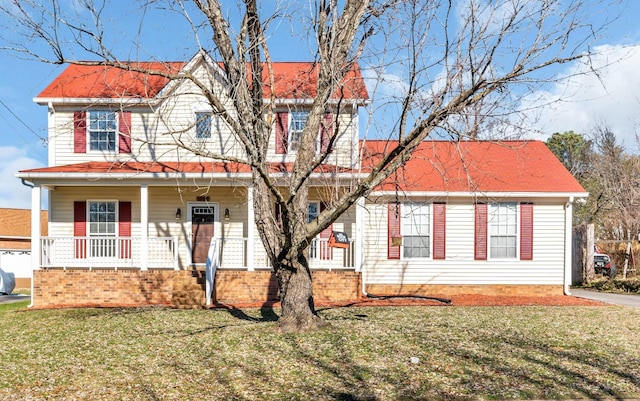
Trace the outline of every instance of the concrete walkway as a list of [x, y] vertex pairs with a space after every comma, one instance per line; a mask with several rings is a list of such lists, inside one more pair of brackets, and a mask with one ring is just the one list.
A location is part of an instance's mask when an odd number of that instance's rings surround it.
[[636, 307], [640, 307], [640, 296], [638, 295], [608, 293], [582, 289], [571, 289], [571, 295], [576, 297], [589, 299], [607, 303], [616, 305]]

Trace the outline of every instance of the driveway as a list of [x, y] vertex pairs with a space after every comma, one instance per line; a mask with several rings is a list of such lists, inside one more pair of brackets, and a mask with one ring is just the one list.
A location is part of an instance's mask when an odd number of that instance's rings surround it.
[[3, 304], [17, 302], [30, 299], [30, 296], [28, 295], [12, 294], [14, 295], [0, 295], [0, 304]]
[[594, 291], [590, 290], [580, 289], [571, 289], [571, 295], [576, 297], [589, 299], [603, 302], [611, 304], [618, 305], [636, 307], [640, 307], [640, 295], [619, 294], [607, 293]]

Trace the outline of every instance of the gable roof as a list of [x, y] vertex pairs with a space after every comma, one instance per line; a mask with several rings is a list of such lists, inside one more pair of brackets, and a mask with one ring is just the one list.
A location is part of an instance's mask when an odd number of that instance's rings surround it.
[[[425, 141], [420, 144], [406, 164], [377, 187], [377, 191], [468, 193], [565, 193], [587, 195], [585, 190], [542, 141], [463, 141], [459, 142], [443, 141]], [[363, 168], [368, 169], [384, 154], [391, 150], [392, 142], [386, 141], [365, 141], [363, 145]]]
[[[138, 72], [105, 65], [78, 65], [70, 64], [34, 100], [39, 103], [44, 103], [49, 99], [151, 99], [158, 95], [171, 81], [167, 78], [150, 73]], [[319, 69], [319, 64], [311, 62], [273, 62], [275, 98], [280, 99], [313, 99], [317, 93], [316, 87]], [[345, 75], [333, 98], [367, 100], [368, 94], [359, 67], [356, 63]], [[126, 62], [122, 64], [138, 69], [171, 74], [177, 74], [187, 66], [188, 62]], [[268, 77], [268, 71], [264, 67], [263, 72], [264, 98], [270, 98], [272, 89]], [[218, 63], [219, 67], [223, 68], [222, 64]]]

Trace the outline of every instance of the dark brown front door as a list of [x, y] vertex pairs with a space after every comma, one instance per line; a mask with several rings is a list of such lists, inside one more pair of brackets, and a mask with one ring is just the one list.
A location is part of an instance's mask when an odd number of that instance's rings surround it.
[[192, 208], [192, 263], [197, 264], [204, 264], [206, 263], [210, 242], [214, 235], [214, 225], [215, 215], [213, 206], [198, 206]]

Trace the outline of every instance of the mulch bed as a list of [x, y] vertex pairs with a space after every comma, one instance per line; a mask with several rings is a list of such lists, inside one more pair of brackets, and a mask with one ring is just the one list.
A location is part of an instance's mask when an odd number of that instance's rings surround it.
[[[396, 296], [373, 298], [361, 298], [357, 300], [338, 302], [334, 302], [323, 300], [315, 300], [315, 308], [348, 307], [391, 306], [520, 306], [609, 306], [602, 302], [571, 296], [495, 296], [468, 294], [462, 294], [452, 296], [434, 295], [432, 299]], [[80, 308], [131, 308], [149, 306], [155, 306], [170, 307], [170, 305], [164, 304], [151, 305], [147, 304], [103, 304], [87, 303], [68, 305], [62, 304], [31, 308], [30, 310], [49, 309]], [[210, 308], [236, 309], [270, 307], [280, 308], [280, 302], [270, 302], [259, 303], [216, 303]], [[449, 303], [440, 301], [435, 298], [451, 301]]]
[[[342, 307], [397, 306], [609, 306], [606, 303], [572, 296], [549, 296], [545, 297], [537, 296], [495, 296], [468, 294], [462, 294], [452, 296], [436, 295], [432, 297], [451, 301], [450, 303], [442, 302], [435, 299], [430, 299], [406, 297], [396, 297], [362, 298], [358, 300], [339, 302], [332, 302], [324, 300], [315, 300], [315, 308]], [[280, 307], [280, 302], [270, 302], [266, 303], [240, 303], [231, 305], [222, 303], [212, 306], [216, 308], [249, 308], [272, 307]]]

